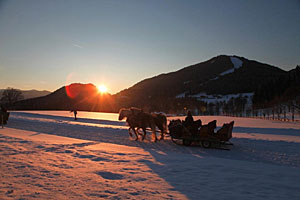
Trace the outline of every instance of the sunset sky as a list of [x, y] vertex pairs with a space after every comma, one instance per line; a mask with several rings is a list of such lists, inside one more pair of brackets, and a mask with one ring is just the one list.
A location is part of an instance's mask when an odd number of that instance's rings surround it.
[[143, 79], [163, 73], [174, 71], [189, 65], [204, 61], [220, 54], [236, 55], [266, 63], [288, 70], [300, 65], [300, 0], [290, 0], [275, 1], [267, 0], [209, 0], [205, 1], [199, 0], [190, 1], [176, 0], [75, 0], [71, 1], [49, 0], [0, 0], [0, 89], [11, 87], [22, 89], [33, 89], [53, 91], [63, 86], [74, 82], [91, 83], [96, 85], [105, 84], [108, 88], [108, 92], [114, 93], [129, 87]]

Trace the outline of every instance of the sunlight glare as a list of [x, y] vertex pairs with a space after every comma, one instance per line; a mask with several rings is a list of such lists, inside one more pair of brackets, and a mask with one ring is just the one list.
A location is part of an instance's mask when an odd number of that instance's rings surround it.
[[106, 93], [107, 91], [107, 87], [104, 85], [99, 85], [97, 88], [100, 93]]

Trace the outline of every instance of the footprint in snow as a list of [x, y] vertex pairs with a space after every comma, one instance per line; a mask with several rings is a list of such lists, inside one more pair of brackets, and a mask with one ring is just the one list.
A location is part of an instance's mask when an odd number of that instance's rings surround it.
[[107, 161], [108, 159], [100, 157], [96, 157], [91, 159], [93, 161]]
[[109, 172], [102, 171], [98, 171], [97, 173], [96, 171], [96, 174], [101, 176], [102, 178], [112, 180], [120, 180], [124, 178], [123, 175]]
[[95, 193], [86, 193], [87, 196], [101, 198], [107, 198], [108, 196], [109, 195]]
[[77, 157], [82, 158], [91, 158], [89, 159], [96, 157], [93, 155], [86, 154], [88, 155], [80, 155]]

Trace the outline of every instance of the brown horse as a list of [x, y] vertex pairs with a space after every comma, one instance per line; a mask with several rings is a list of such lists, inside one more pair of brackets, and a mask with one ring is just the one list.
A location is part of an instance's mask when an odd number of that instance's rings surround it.
[[[131, 136], [131, 132], [130, 131], [133, 130], [136, 136], [136, 141], [138, 138], [137, 131], [138, 129], [142, 129], [144, 134], [143, 133], [142, 139], [143, 141], [146, 135], [146, 128], [151, 128], [152, 132], [152, 139], [155, 143], [157, 140], [155, 128], [156, 130], [156, 128], [154, 119], [151, 114], [147, 113], [145, 113], [141, 110], [137, 108], [126, 109], [122, 108], [119, 112], [119, 120], [121, 120], [125, 118], [126, 116], [126, 122], [127, 122], [129, 126], [129, 133]], [[136, 127], [137, 129], [137, 130], [135, 129]]]
[[161, 140], [165, 139], [164, 138], [164, 136], [167, 132], [167, 118], [164, 114], [158, 113], [151, 113], [152, 117], [154, 118], [155, 124], [161, 132], [160, 139]]

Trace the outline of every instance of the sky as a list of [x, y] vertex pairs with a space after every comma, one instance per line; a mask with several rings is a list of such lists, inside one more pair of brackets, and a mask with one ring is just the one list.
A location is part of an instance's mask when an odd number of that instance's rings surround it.
[[178, 70], [186, 66], [205, 61], [220, 54], [240, 56], [279, 67], [285, 70], [290, 70], [300, 64], [300, 0], [226, 0], [185, 0], [61, 0], [0, 0], [0, 88], [36, 89], [54, 91], [63, 86], [74, 82], [99, 84], [105, 84], [108, 88], [108, 92], [113, 94], [129, 87], [140, 81], [160, 74]]

